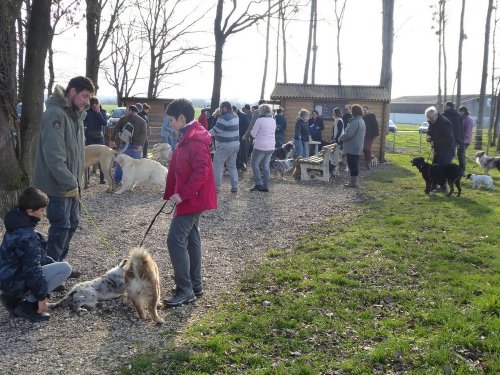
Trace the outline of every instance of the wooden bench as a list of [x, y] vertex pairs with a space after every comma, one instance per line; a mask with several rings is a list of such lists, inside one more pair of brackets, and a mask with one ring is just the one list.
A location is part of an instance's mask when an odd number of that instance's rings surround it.
[[318, 154], [304, 159], [300, 159], [299, 163], [301, 170], [301, 181], [308, 181], [314, 178], [321, 181], [330, 181], [330, 170], [329, 172], [331, 156], [335, 151], [337, 147], [336, 143], [324, 146]]

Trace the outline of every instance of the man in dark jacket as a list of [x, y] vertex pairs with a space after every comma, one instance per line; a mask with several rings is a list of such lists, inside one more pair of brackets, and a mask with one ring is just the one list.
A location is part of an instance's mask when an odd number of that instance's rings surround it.
[[[84, 121], [85, 131], [85, 145], [100, 144], [105, 145], [104, 131], [107, 121], [103, 115], [99, 101], [97, 97], [91, 97], [90, 100], [90, 106], [86, 112], [87, 114]], [[105, 185], [104, 175], [99, 164], [100, 174], [100, 183]]]
[[23, 191], [19, 197], [17, 206], [7, 213], [4, 220], [6, 231], [0, 249], [0, 301], [11, 315], [21, 317], [33, 321], [41, 321], [48, 320], [50, 316], [46, 312], [47, 306], [46, 299], [47, 295], [66, 280], [71, 272], [71, 266], [65, 262], [55, 262], [46, 255], [46, 242], [41, 234], [35, 228], [42, 217], [49, 202], [47, 195], [38, 189], [30, 187]]
[[[125, 126], [130, 123], [133, 127], [133, 134], [129, 144], [124, 152], [127, 155], [135, 159], [141, 159], [143, 147], [147, 137], [147, 125], [144, 119], [139, 116], [137, 106], [131, 105], [128, 110], [128, 114], [120, 118], [112, 131], [110, 145], [112, 147], [117, 147], [118, 142], [120, 150], [126, 146], [118, 136]], [[120, 166], [117, 164], [115, 171], [114, 179], [117, 184], [121, 182], [123, 172]]]
[[246, 170], [247, 166], [248, 158], [248, 141], [243, 140], [242, 138], [248, 128], [249, 124], [249, 120], [247, 115], [239, 110], [238, 110], [236, 106], [232, 106], [234, 112], [238, 116], [239, 120], [239, 135], [240, 145], [237, 156], [237, 168], [239, 169]]
[[454, 143], [452, 157], [456, 156], [455, 155], [455, 149], [459, 142], [462, 138], [461, 134], [462, 132], [462, 119], [460, 115], [456, 109], [454, 109], [454, 103], [448, 100], [445, 104], [443, 115], [445, 117], [451, 122], [452, 126], [453, 133], [454, 139]]
[[379, 136], [379, 126], [378, 122], [374, 113], [369, 112], [369, 108], [366, 104], [362, 107], [363, 115], [363, 119], [365, 123], [365, 127], [366, 131], [364, 141], [364, 148], [365, 166], [368, 171], [371, 167], [372, 145], [375, 138]]
[[275, 133], [276, 143], [275, 147], [277, 148], [282, 146], [284, 144], [285, 140], [285, 132], [287, 124], [286, 119], [283, 114], [283, 108], [278, 108], [276, 112], [275, 120], [276, 122], [276, 131]]

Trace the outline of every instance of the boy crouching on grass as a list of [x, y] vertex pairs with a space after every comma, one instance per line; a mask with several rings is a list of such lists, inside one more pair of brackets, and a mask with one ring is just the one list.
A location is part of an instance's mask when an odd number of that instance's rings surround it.
[[43, 216], [49, 201], [47, 195], [38, 189], [29, 187], [19, 197], [17, 206], [8, 212], [4, 219], [6, 231], [0, 249], [0, 301], [12, 316], [21, 317], [36, 322], [49, 320], [50, 315], [46, 313], [47, 308], [46, 295], [66, 281], [71, 272], [71, 266], [65, 262], [55, 262], [46, 255], [46, 242], [41, 233], [34, 229]]

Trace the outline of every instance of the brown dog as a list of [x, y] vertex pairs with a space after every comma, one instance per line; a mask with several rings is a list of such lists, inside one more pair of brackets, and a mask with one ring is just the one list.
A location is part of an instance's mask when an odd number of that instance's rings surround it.
[[104, 177], [108, 185], [106, 192], [112, 192], [114, 189], [114, 180], [111, 174], [112, 165], [117, 152], [113, 150], [107, 146], [98, 144], [85, 146], [85, 161], [84, 166], [85, 170], [84, 177], [84, 189], [88, 188], [88, 169], [95, 163], [99, 163], [104, 175]]
[[163, 323], [163, 319], [158, 316], [157, 307], [160, 302], [160, 284], [158, 268], [156, 264], [146, 249], [138, 246], [130, 251], [130, 261], [126, 263], [125, 278], [125, 288], [128, 297], [138, 313], [141, 319], [147, 319], [143, 308], [147, 306], [151, 319], [156, 323]]

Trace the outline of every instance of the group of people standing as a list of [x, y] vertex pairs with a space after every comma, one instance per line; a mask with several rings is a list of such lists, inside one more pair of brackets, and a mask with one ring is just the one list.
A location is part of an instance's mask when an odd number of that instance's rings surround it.
[[[446, 165], [451, 163], [455, 156], [457, 156], [458, 161], [462, 175], [465, 175], [466, 163], [465, 153], [472, 140], [473, 121], [467, 107], [461, 106], [456, 110], [453, 102], [449, 101], [445, 103], [444, 113], [439, 113], [437, 109], [433, 106], [426, 109], [425, 114], [429, 124], [427, 135], [427, 141], [431, 143], [434, 154], [432, 164]], [[442, 186], [441, 189], [445, 190], [447, 186]]]
[[305, 158], [309, 157], [310, 153], [310, 141], [320, 142], [322, 145], [334, 142], [340, 146], [344, 155], [345, 155], [351, 178], [345, 185], [349, 187], [358, 187], [357, 179], [359, 172], [358, 164], [360, 155], [364, 154], [365, 160], [365, 169], [371, 169], [372, 147], [375, 138], [379, 136], [379, 125], [375, 115], [369, 111], [369, 106], [352, 105], [354, 106], [345, 105], [343, 113], [341, 109], [337, 107], [332, 111], [333, 123], [331, 136], [326, 142], [322, 137], [322, 132], [324, 129], [324, 123], [316, 110], [312, 111], [312, 117], [307, 109], [301, 109], [297, 118], [295, 127], [294, 142], [297, 156]]

